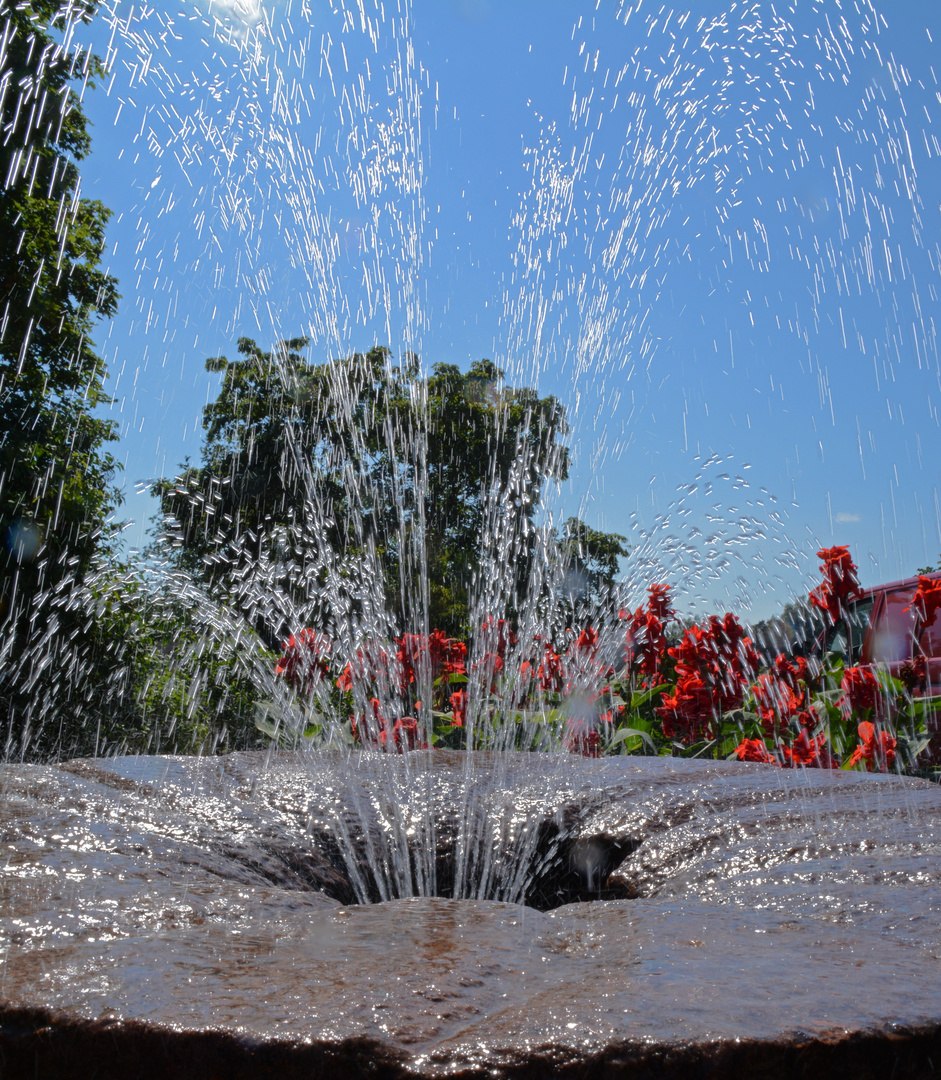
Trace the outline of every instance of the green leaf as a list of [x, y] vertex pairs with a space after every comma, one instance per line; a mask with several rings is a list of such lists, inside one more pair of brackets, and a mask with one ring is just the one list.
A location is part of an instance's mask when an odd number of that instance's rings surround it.
[[737, 747], [740, 741], [737, 737], [733, 738], [728, 737], [721, 740], [717, 751], [718, 757], [730, 758], [735, 757]]
[[[639, 737], [632, 737], [622, 741], [620, 745], [622, 754], [627, 755], [632, 755], [643, 746], [643, 740]], [[614, 746], [610, 746], [606, 749], [612, 749]]]
[[[622, 727], [617, 730], [607, 745], [612, 748], [623, 742], [635, 739], [639, 740], [636, 745], [644, 744], [648, 746], [652, 753], [656, 753], [656, 746], [653, 740], [647, 731], [641, 730], [640, 728]], [[633, 752], [628, 749], [628, 753]]]
[[903, 711], [913, 718], [925, 718], [937, 712], [941, 711], [941, 697], [935, 696], [927, 698], [924, 697], [912, 700]]
[[927, 748], [931, 742], [931, 735], [913, 738], [902, 738], [899, 740], [903, 745], [905, 750], [910, 756], [912, 761]]
[[827, 732], [831, 749], [835, 755], [841, 758], [851, 749], [849, 744], [855, 741], [855, 731], [851, 738], [847, 739], [839, 729], [832, 728]]
[[905, 694], [905, 686], [901, 681], [893, 676], [887, 671], [883, 669], [875, 668], [876, 677], [882, 688], [884, 693], [889, 695], [899, 696]]
[[533, 719], [544, 724], [557, 724], [561, 726], [568, 722], [571, 718], [561, 709], [554, 708], [541, 711], [533, 716]]
[[707, 751], [711, 751], [716, 745], [717, 740], [713, 739], [704, 741], [695, 744], [690, 748], [693, 752], [688, 755], [691, 758], [698, 758], [704, 755]]
[[631, 716], [630, 725], [639, 731], [644, 732], [651, 733], [658, 729], [658, 725], [654, 722], [638, 716]]
[[818, 701], [822, 701], [828, 704], [835, 703], [844, 697], [845, 693], [841, 688], [837, 688], [819, 692], [814, 695], [814, 702]]
[[267, 720], [266, 714], [262, 713], [255, 716], [254, 723], [256, 728], [276, 741], [280, 738], [280, 721], [273, 724]]
[[433, 681], [432, 686], [439, 689], [441, 686], [456, 685], [462, 685], [468, 683], [468, 675], [459, 673], [451, 673], [446, 675], [443, 675]]
[[643, 691], [635, 692], [632, 696], [629, 705], [629, 709], [633, 710], [638, 709], [650, 702], [653, 698], [664, 691], [669, 688], [670, 684], [664, 683]]

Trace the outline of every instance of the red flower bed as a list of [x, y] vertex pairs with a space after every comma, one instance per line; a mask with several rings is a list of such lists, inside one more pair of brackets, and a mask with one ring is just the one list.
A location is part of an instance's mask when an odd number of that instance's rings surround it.
[[931, 627], [936, 620], [937, 612], [941, 606], [941, 579], [934, 579], [924, 576], [918, 576], [919, 584], [913, 597], [911, 607], [915, 609], [921, 621], [923, 628]]
[[841, 684], [841, 688], [846, 692], [846, 703], [850, 713], [857, 715], [875, 710], [882, 696], [879, 682], [868, 668], [851, 667], [845, 669]]
[[[798, 768], [856, 767], [885, 771], [913, 761], [925, 745], [926, 704], [912, 695], [926, 685], [926, 659], [919, 655], [901, 666], [898, 679], [828, 657], [823, 661], [781, 656], [759, 674], [759, 658], [744, 628], [732, 612], [677, 631], [670, 586], [661, 582], [650, 586], [644, 606], [619, 612], [624, 642], [610, 637], [613, 628], [586, 625], [522, 644], [507, 619], [486, 618], [477, 637], [470, 662], [468, 645], [435, 630], [428, 634], [405, 634], [391, 642], [366, 641], [339, 666], [330, 640], [309, 628], [287, 640], [275, 670], [302, 702], [334, 695], [333, 713], [308, 729], [320, 733], [347, 720], [347, 741], [398, 753], [435, 746], [480, 746], [557, 747], [589, 757], [618, 752], [703, 755]], [[857, 571], [845, 546], [820, 550], [822, 581], [809, 598], [833, 622], [847, 614], [847, 605], [860, 593]], [[941, 581], [921, 576], [911, 602], [923, 627], [932, 625], [941, 606]], [[611, 656], [620, 656], [620, 671], [611, 666]]]
[[727, 612], [723, 619], [712, 616], [706, 627], [694, 626], [686, 630], [679, 645], [668, 649], [668, 654], [676, 660], [675, 668], [677, 680], [674, 694], [663, 696], [663, 705], [656, 711], [663, 723], [665, 737], [692, 740], [713, 737], [715, 725], [722, 713], [740, 706], [750, 679], [759, 668], [759, 659], [743, 629], [733, 614]]
[[836, 622], [846, 614], [848, 602], [861, 594], [856, 567], [850, 555], [848, 547], [840, 546], [821, 550], [816, 553], [822, 561], [820, 568], [824, 581], [810, 595], [810, 604], [828, 612], [832, 623]]
[[873, 723], [865, 721], [858, 726], [858, 731], [861, 742], [853, 753], [850, 762], [853, 765], [863, 762], [868, 771], [876, 771], [887, 772], [895, 762], [897, 739], [885, 731], [878, 731]]

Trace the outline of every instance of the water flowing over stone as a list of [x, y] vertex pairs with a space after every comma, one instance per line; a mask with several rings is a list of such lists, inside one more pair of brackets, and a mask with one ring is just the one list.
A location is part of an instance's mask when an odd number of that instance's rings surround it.
[[[408, 755], [412, 781], [439, 808], [468, 782], [505, 816], [478, 832], [503, 875], [521, 872], [500, 855], [531, 859], [517, 893], [543, 909], [488, 898], [406, 897], [360, 905], [333, 813], [342, 806], [353, 853], [379, 820], [358, 814], [370, 779], [395, 762], [365, 756], [352, 771], [339, 759], [241, 754], [218, 759], [128, 758], [3, 768], [0, 840], [3, 844], [0, 1045], [7, 1075], [135, 1076], [359, 1076], [691, 1075], [702, 1069], [709, 1075], [928, 1075], [940, 1049], [941, 789], [922, 781], [861, 774], [785, 770], [725, 762], [643, 759], [562, 762], [537, 755]], [[434, 834], [438, 881], [452, 888], [460, 832], [445, 814]], [[519, 846], [528, 825], [533, 843]]]

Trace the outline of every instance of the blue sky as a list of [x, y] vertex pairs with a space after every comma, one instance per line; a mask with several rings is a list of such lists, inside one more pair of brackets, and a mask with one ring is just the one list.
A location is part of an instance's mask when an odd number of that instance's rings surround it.
[[110, 0], [86, 35], [112, 60], [112, 81], [86, 96], [96, 143], [83, 169], [84, 192], [112, 207], [108, 260], [123, 295], [119, 316], [97, 336], [112, 373], [128, 493], [123, 515], [142, 521], [152, 508], [132, 487], [200, 454], [200, 410], [216, 390], [204, 358], [234, 351], [237, 337], [311, 336], [315, 361], [380, 344], [417, 351], [427, 365], [492, 357], [517, 381], [560, 396], [571, 418], [575, 468], [550, 509], [629, 536], [636, 550], [623, 569], [639, 590], [653, 577], [681, 582], [686, 610], [733, 607], [759, 618], [805, 588], [815, 575], [817, 547], [850, 543], [865, 583], [905, 577], [941, 552], [938, 324], [941, 259], [941, 103], [933, 66], [941, 33], [941, 5], [904, 0], [882, 7], [862, 3], [698, 2], [691, 8], [624, 0], [586, 4], [521, 0], [179, 0], [156, 9]]

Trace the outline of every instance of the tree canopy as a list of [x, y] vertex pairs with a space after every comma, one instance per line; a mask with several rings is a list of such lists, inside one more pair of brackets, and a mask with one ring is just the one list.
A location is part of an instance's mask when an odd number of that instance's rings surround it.
[[63, 665], [50, 658], [63, 631], [62, 617], [50, 615], [53, 593], [61, 600], [64, 582], [79, 582], [99, 546], [103, 525], [119, 499], [112, 482], [117, 463], [104, 446], [117, 437], [115, 424], [95, 412], [109, 400], [104, 388], [105, 366], [91, 344], [96, 319], [114, 315], [118, 298], [115, 280], [100, 268], [109, 211], [99, 202], [82, 198], [78, 165], [90, 149], [90, 136], [77, 87], [91, 86], [104, 70], [96, 57], [61, 45], [71, 23], [90, 19], [98, 5], [90, 0], [30, 0], [0, 3], [0, 130], [4, 134], [0, 152], [0, 234], [5, 239], [0, 249], [0, 527], [5, 542], [0, 557], [0, 624], [4, 633], [0, 661], [0, 704], [27, 727], [36, 721], [23, 718], [47, 707], [35, 682], [44, 667], [47, 679], [66, 678]]
[[625, 537], [619, 534], [603, 532], [593, 529], [576, 517], [570, 517], [563, 526], [557, 539], [560, 556], [566, 572], [563, 588], [571, 603], [587, 601], [596, 605], [603, 602], [603, 594], [613, 586], [619, 570], [619, 559], [629, 554]]
[[[163, 514], [173, 524], [180, 560], [216, 590], [232, 588], [234, 547], [260, 554], [276, 534], [280, 541], [310, 527], [337, 557], [371, 554], [381, 568], [386, 601], [412, 626], [425, 622], [454, 634], [466, 634], [471, 603], [489, 558], [515, 567], [509, 605], [523, 598], [538, 537], [532, 521], [548, 481], [566, 479], [569, 467], [564, 406], [554, 397], [506, 385], [503, 372], [489, 360], [476, 361], [466, 373], [451, 364], [435, 364], [427, 375], [410, 353], [397, 365], [386, 347], [315, 365], [303, 359], [306, 339], [292, 339], [265, 353], [252, 339], [241, 338], [238, 359], [210, 358], [206, 368], [223, 374], [219, 394], [204, 410], [205, 438], [201, 463], [158, 485]], [[274, 636], [294, 627], [271, 627]]]

